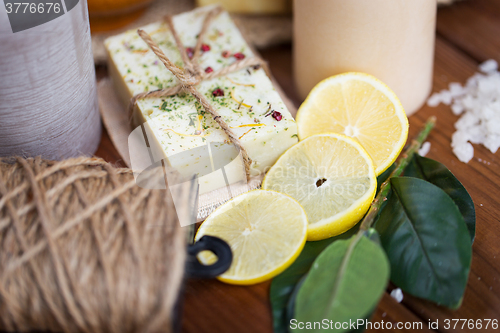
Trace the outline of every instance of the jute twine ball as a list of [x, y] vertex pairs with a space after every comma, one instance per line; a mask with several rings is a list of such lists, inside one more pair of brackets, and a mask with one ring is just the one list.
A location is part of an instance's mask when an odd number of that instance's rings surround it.
[[12, 158], [0, 160], [0, 330], [14, 331], [99, 332], [170, 332], [172, 325], [172, 314], [182, 283], [186, 251], [186, 237], [177, 219], [171, 196], [164, 190], [150, 190], [137, 187], [130, 169], [118, 169], [98, 158], [78, 158], [57, 162], [35, 159]]

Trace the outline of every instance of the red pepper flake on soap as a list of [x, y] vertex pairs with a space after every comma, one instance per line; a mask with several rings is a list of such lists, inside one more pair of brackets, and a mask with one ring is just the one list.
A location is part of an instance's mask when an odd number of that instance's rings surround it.
[[207, 67], [205, 70], [206, 73], [210, 73], [214, 71], [213, 70], [212, 67]]
[[245, 58], [245, 55], [243, 53], [239, 52], [237, 54], [236, 52], [233, 56], [238, 60], [241, 60]]
[[213, 97], [214, 96], [215, 97], [219, 97], [224, 96], [224, 91], [222, 89], [218, 88], [216, 89], [212, 92]]
[[205, 52], [210, 51], [211, 47], [207, 44], [202, 44], [201, 49], [204, 53]]
[[189, 59], [193, 58], [194, 54], [194, 49], [191, 47], [187, 47], [186, 50], [187, 55]]
[[226, 50], [222, 52], [222, 57], [227, 58], [231, 55], [229, 51]]
[[276, 111], [273, 111], [272, 116], [272, 117], [278, 121], [281, 121], [282, 120], [282, 116], [280, 112]]

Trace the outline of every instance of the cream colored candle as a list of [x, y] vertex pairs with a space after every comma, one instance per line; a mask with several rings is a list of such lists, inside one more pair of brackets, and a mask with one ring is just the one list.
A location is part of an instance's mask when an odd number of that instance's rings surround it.
[[366, 72], [375, 76], [392, 88], [400, 99], [408, 115], [412, 114], [422, 106], [431, 90], [435, 34], [436, 0], [294, 0], [294, 65], [296, 82], [300, 96], [304, 99], [311, 89], [320, 81], [332, 75], [352, 71]]

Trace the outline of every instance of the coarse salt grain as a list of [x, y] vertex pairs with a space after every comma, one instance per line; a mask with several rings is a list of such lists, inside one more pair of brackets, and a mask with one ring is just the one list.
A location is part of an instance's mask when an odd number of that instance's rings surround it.
[[453, 151], [459, 160], [465, 163], [468, 163], [473, 157], [474, 153], [474, 149], [472, 145], [468, 142], [463, 143], [465, 144], [460, 144], [453, 147]]
[[452, 101], [452, 96], [451, 92], [447, 90], [444, 90], [440, 92], [441, 98], [442, 103], [446, 105], [450, 105]]
[[396, 288], [391, 291], [390, 296], [395, 299], [398, 303], [401, 303], [403, 299], [403, 293], [401, 289], [400, 288]]
[[484, 73], [489, 73], [497, 71], [498, 67], [498, 63], [495, 60], [491, 59], [486, 61], [479, 66], [480, 71], [481, 71]]
[[430, 97], [427, 101], [427, 105], [431, 107], [435, 107], [441, 103], [441, 96], [439, 93], [435, 93], [430, 96]]
[[462, 95], [465, 93], [465, 89], [461, 86], [461, 84], [454, 82], [453, 82], [449, 84], [449, 91], [452, 97], [454, 97], [454, 98]]
[[435, 93], [427, 100], [427, 106], [434, 107], [442, 103], [451, 106], [452, 113], [456, 115], [461, 115], [461, 117], [455, 124], [456, 131], [452, 137], [452, 145], [453, 151], [460, 161], [467, 163], [473, 158], [474, 153], [474, 149], [471, 143], [478, 144], [482, 144], [494, 154], [500, 147], [500, 72], [498, 72], [498, 63], [494, 60], [488, 60], [478, 66], [481, 73], [477, 73], [470, 77], [464, 86], [455, 82], [449, 84], [448, 90], [443, 90], [439, 93]]
[[424, 142], [418, 152], [418, 153], [420, 156], [424, 156], [427, 155], [430, 150], [431, 144], [430, 142]]

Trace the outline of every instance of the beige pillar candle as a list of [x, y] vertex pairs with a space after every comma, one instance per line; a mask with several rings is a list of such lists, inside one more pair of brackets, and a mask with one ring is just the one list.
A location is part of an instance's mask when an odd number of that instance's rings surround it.
[[436, 0], [294, 0], [294, 65], [296, 82], [301, 98], [305, 98], [314, 85], [323, 79], [336, 74], [352, 71], [366, 72], [380, 79], [393, 89], [400, 99], [408, 115], [412, 114], [422, 106], [431, 90], [435, 34]]

